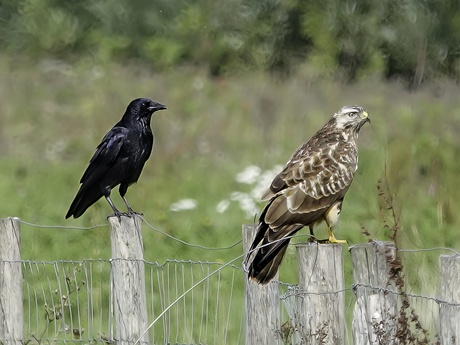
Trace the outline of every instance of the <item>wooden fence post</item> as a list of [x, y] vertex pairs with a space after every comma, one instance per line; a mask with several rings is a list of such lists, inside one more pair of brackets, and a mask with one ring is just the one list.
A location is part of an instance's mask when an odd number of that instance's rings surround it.
[[370, 243], [354, 245], [349, 248], [351, 254], [354, 271], [354, 283], [356, 298], [357, 300], [354, 308], [352, 329], [354, 345], [367, 345], [396, 343], [398, 300], [398, 291], [393, 280], [390, 279], [391, 275], [392, 262], [396, 257], [396, 250], [393, 242], [372, 242]]
[[327, 245], [311, 243], [297, 246], [299, 277], [298, 320], [295, 320], [295, 327], [300, 337], [300, 344], [332, 344], [343, 345], [345, 341], [345, 299], [342, 245], [334, 244]]
[[[254, 344], [275, 345], [279, 344], [280, 340], [279, 334], [280, 326], [280, 314], [278, 290], [278, 284], [272, 281], [266, 285], [260, 285], [250, 279], [249, 281], [245, 275], [245, 297], [246, 317], [245, 344], [250, 345]], [[243, 247], [244, 253], [248, 252], [256, 233], [256, 225], [243, 225], [242, 229]], [[273, 279], [278, 280], [278, 273]]]
[[0, 343], [6, 345], [23, 344], [23, 289], [22, 266], [20, 252], [20, 227], [18, 218], [8, 218], [4, 219], [0, 219]]
[[460, 255], [440, 255], [440, 288], [439, 299], [448, 303], [439, 303], [439, 332], [441, 343], [443, 345], [460, 343], [460, 281]]
[[[145, 285], [145, 276], [143, 250], [143, 243], [141, 231], [141, 218], [137, 216], [131, 217], [121, 216], [121, 224], [117, 217], [109, 217], [112, 255], [111, 264], [111, 278], [113, 303], [116, 325], [116, 337], [117, 343], [122, 345], [133, 344], [138, 340], [140, 336], [148, 327]], [[149, 344], [148, 331], [139, 342], [139, 344]]]

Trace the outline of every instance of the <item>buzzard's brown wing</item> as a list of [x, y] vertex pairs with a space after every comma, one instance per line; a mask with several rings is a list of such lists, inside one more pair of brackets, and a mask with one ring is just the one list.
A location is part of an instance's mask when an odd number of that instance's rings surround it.
[[274, 231], [283, 226], [294, 224], [307, 225], [315, 221], [336, 201], [343, 198], [351, 183], [357, 167], [357, 153], [353, 145], [336, 143], [335, 145], [322, 145], [299, 149], [300, 154], [294, 156], [286, 165], [282, 172], [276, 176], [271, 185], [269, 192], [264, 194], [265, 198], [274, 199], [268, 207], [264, 220]]

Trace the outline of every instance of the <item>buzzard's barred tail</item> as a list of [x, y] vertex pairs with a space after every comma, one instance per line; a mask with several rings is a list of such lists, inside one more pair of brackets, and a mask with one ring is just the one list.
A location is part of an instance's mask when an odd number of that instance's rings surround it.
[[[253, 280], [261, 284], [267, 284], [276, 274], [281, 263], [289, 243], [291, 237], [279, 239], [275, 241], [271, 241], [266, 237], [261, 238], [266, 231], [268, 231], [268, 225], [263, 222], [260, 222], [258, 232], [246, 260], [249, 260], [252, 255], [253, 259], [248, 269], [248, 278]], [[261, 243], [255, 255], [250, 254], [259, 243]]]
[[[261, 284], [267, 284], [276, 274], [284, 256], [292, 235], [302, 228], [301, 227], [289, 226], [287, 228], [277, 229], [277, 232], [273, 232], [269, 225], [264, 221], [268, 207], [266, 207], [260, 216], [260, 220], [255, 237], [246, 258], [245, 263], [250, 261], [252, 257], [251, 263], [248, 269], [248, 278], [253, 280]], [[274, 199], [273, 199], [269, 203], [270, 206]]]
[[272, 259], [267, 262], [266, 260], [257, 260], [258, 253], [249, 267], [248, 278], [253, 280], [259, 283], [264, 285], [268, 283], [276, 274], [283, 258], [285, 253], [288, 246], [286, 243]]

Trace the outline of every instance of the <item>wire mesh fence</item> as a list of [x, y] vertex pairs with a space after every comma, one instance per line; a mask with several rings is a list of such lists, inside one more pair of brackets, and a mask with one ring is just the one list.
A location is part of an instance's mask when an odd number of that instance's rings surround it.
[[102, 260], [66, 261], [60, 260], [51, 262], [23, 261], [24, 297], [24, 330], [26, 341], [35, 341], [39, 343], [53, 343], [57, 341], [90, 341], [103, 342], [113, 338], [114, 322], [110, 298], [110, 262]]
[[[154, 320], [159, 314], [164, 313], [149, 330], [150, 339], [156, 344], [242, 344], [242, 334], [244, 327], [244, 296], [234, 290], [243, 291], [243, 271], [235, 266], [229, 266], [213, 275], [210, 274], [223, 265], [222, 263], [210, 262], [169, 260], [162, 264], [154, 262], [145, 262], [147, 305], [149, 320]], [[26, 342], [39, 343], [78, 342], [90, 343], [109, 343], [115, 340], [115, 326], [111, 296], [110, 274], [111, 260], [94, 260], [72, 261], [59, 260], [51, 262], [23, 261], [24, 295], [24, 317]], [[203, 283], [193, 287], [197, 282], [209, 276]]]
[[[409, 250], [398, 249], [397, 254], [391, 257], [382, 243], [375, 241], [365, 245], [368, 251], [370, 244], [376, 250], [369, 255], [381, 255], [385, 262], [386, 272], [376, 280], [361, 281], [350, 276], [360, 269], [368, 270], [371, 262], [362, 263], [353, 261], [353, 268], [347, 265], [344, 289], [330, 289], [319, 293], [306, 290], [296, 282], [287, 283], [276, 281], [269, 283], [276, 284], [279, 320], [278, 326], [273, 331], [273, 344], [304, 344], [313, 338], [328, 342], [327, 324], [314, 330], [308, 327], [311, 321], [300, 306], [305, 299], [340, 295], [344, 297], [345, 344], [365, 344], [356, 339], [356, 333], [365, 334], [370, 343], [389, 343], [397, 337], [401, 341], [417, 344], [451, 344], [455, 334], [446, 329], [448, 323], [456, 325], [460, 314], [460, 302], [458, 296], [458, 252], [448, 248], [437, 248]], [[162, 263], [144, 261], [146, 301], [149, 327], [148, 332], [151, 344], [244, 344], [247, 321], [245, 286], [247, 282], [246, 274], [236, 260], [234, 264], [206, 261], [169, 259]], [[0, 264], [20, 263], [22, 269], [24, 324], [24, 344], [90, 343], [111, 344], [116, 342], [116, 323], [114, 311], [113, 282], [112, 272], [114, 260], [106, 259], [40, 261], [24, 260], [10, 262], [0, 259]], [[312, 272], [324, 265], [318, 261], [312, 268]], [[444, 270], [442, 263], [444, 259], [452, 259]], [[257, 313], [263, 314], [268, 312], [261, 306]], [[445, 314], [446, 308], [450, 313], [447, 322]], [[439, 255], [447, 252], [452, 255]]]
[[[145, 262], [148, 320], [154, 320], [163, 313], [149, 330], [150, 342], [157, 344], [244, 344], [245, 311], [243, 294], [245, 275], [239, 266], [228, 266], [212, 276], [212, 273], [222, 267], [223, 263], [213, 262], [170, 260], [164, 263]], [[111, 343], [115, 341], [115, 323], [111, 295], [110, 276], [111, 260], [55, 261], [50, 262], [22, 260], [24, 287], [24, 330], [26, 342], [42, 344], [61, 343]], [[370, 286], [374, 291], [398, 297], [398, 305], [391, 306], [397, 327], [404, 329], [417, 339], [427, 339], [426, 344], [435, 344], [438, 339], [439, 306], [444, 302], [433, 296], [395, 291], [382, 287]], [[281, 344], [301, 343], [308, 338], [304, 325], [306, 320], [298, 308], [300, 299], [310, 294], [300, 290], [297, 284], [273, 282], [278, 285], [280, 305], [280, 328], [275, 331]], [[355, 294], [356, 284], [341, 291], [331, 291], [327, 294], [344, 294], [346, 302], [347, 340], [351, 339], [351, 327], [357, 299]], [[384, 329], [391, 320], [384, 320], [377, 313], [368, 327]], [[202, 284], [194, 285], [205, 278]]]

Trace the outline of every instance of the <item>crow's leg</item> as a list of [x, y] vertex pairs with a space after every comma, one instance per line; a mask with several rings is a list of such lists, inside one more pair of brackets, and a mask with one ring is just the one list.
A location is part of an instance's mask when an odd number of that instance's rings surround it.
[[117, 217], [120, 223], [121, 223], [121, 216], [126, 214], [121, 213], [115, 206], [113, 202], [110, 197], [110, 195], [105, 196], [106, 199], [109, 204], [114, 212], [114, 214], [107, 217], [115, 216]]
[[123, 200], [127, 208], [129, 217], [130, 216], [132, 216], [136, 214], [140, 215], [144, 215], [141, 213], [135, 212], [130, 205], [125, 196], [129, 185], [125, 183], [121, 183], [119, 189], [119, 193]]
[[138, 215], [142, 215], [144, 214], [134, 211], [128, 202], [125, 196], [122, 196], [122, 198], [128, 210], [128, 214], [131, 216], [136, 214]]

